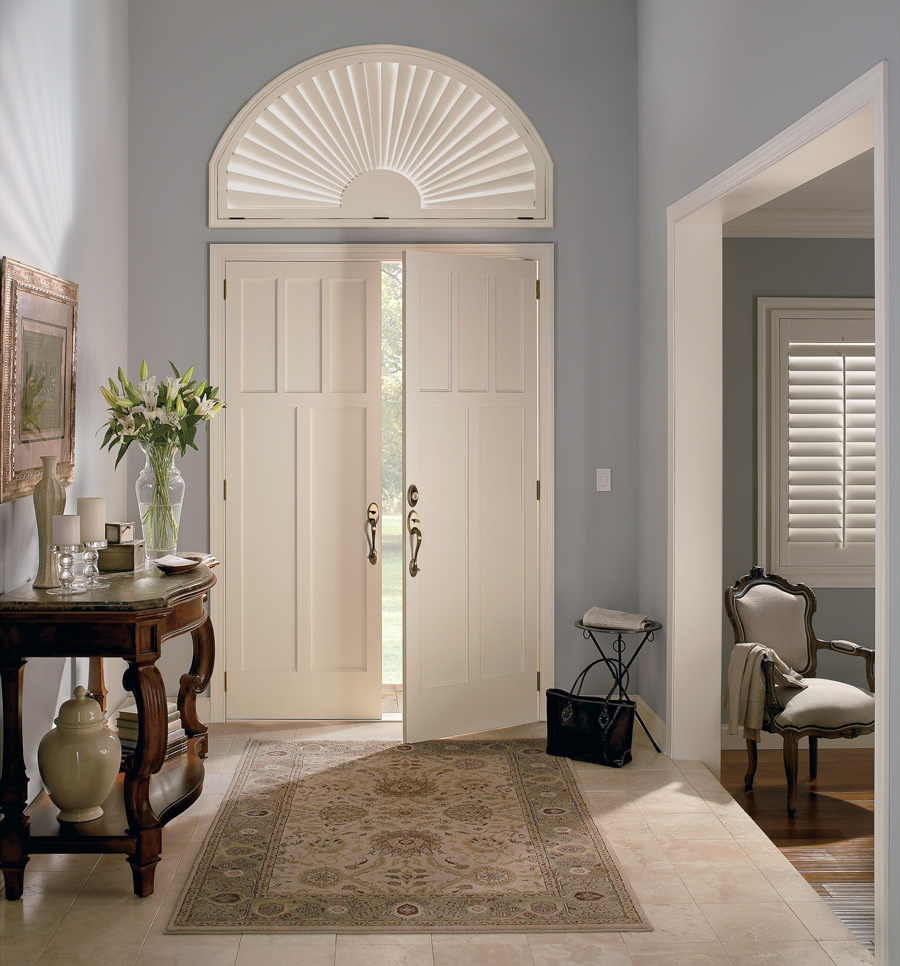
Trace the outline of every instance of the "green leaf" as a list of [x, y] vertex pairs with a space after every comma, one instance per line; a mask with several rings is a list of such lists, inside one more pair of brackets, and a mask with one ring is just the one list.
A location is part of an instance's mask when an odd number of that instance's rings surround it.
[[180, 374], [178, 370], [173, 363], [169, 359], [169, 364], [176, 378], [180, 379], [181, 378]]
[[126, 442], [124, 440], [120, 447], [115, 463], [115, 467], [118, 467], [119, 463], [124, 456], [127, 451], [130, 440]]
[[128, 397], [131, 402], [136, 405], [141, 405], [143, 401], [141, 397], [135, 389], [130, 385], [132, 384], [126, 382], [122, 384]]

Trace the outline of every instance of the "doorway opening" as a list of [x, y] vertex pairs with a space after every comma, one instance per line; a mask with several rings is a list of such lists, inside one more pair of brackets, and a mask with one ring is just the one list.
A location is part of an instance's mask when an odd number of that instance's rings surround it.
[[403, 577], [402, 515], [403, 511], [403, 427], [402, 398], [403, 328], [402, 261], [382, 262], [382, 301], [381, 324], [382, 376], [382, 624], [382, 716], [394, 720], [402, 719]]

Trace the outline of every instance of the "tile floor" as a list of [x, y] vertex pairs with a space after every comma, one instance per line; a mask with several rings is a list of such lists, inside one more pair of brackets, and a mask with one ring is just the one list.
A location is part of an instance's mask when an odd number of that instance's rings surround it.
[[[0, 899], [0, 963], [4, 966], [359, 966], [692, 966], [851, 966], [875, 960], [703, 766], [691, 761], [674, 762], [654, 752], [642, 733], [635, 735], [634, 761], [621, 771], [573, 762], [583, 794], [653, 926], [653, 933], [362, 936], [166, 935], [164, 930], [248, 738], [344, 737], [400, 739], [400, 722], [377, 723], [281, 722], [239, 722], [212, 726], [205, 790], [199, 802], [164, 829], [164, 856], [157, 868], [155, 895], [141, 900], [132, 895], [130, 871], [123, 856], [34, 856], [26, 869], [24, 899], [13, 903]], [[543, 724], [500, 732], [512, 736], [543, 736]]]

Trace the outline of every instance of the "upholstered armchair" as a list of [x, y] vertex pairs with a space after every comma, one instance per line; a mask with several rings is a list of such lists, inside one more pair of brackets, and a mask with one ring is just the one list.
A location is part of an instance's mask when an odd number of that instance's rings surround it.
[[[812, 617], [816, 609], [816, 599], [812, 590], [803, 583], [793, 584], [778, 575], [764, 573], [762, 568], [756, 567], [725, 591], [725, 607], [733, 629], [736, 644], [759, 644], [771, 649], [787, 665], [802, 676], [805, 687], [790, 687], [777, 671], [776, 662], [764, 655], [761, 662], [765, 683], [765, 705], [761, 730], [782, 736], [784, 761], [787, 780], [787, 808], [790, 819], [796, 815], [799, 739], [805, 736], [809, 739], [810, 778], [815, 779], [817, 768], [817, 743], [819, 738], [852, 738], [873, 732], [875, 727], [874, 670], [874, 651], [846, 641], [820, 641], [813, 632]], [[837, 681], [816, 677], [817, 655], [822, 648], [864, 660], [869, 691]], [[748, 770], [745, 776], [745, 790], [751, 790], [757, 765], [757, 741], [747, 738]]]

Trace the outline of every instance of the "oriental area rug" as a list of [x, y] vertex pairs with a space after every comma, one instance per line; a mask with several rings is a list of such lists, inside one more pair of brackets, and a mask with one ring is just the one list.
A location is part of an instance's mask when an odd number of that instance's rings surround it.
[[546, 755], [541, 739], [445, 740], [409, 744], [378, 741], [251, 741], [167, 929], [168, 933], [423, 933], [541, 931], [630, 931], [651, 929], [617, 867], [579, 792], [567, 760]]

